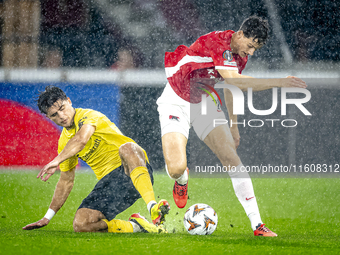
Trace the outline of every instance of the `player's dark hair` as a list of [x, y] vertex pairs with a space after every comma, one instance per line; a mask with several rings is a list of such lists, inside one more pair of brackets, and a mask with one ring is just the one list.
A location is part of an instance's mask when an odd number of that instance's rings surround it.
[[37, 104], [41, 113], [47, 114], [48, 109], [56, 102], [60, 99], [63, 101], [68, 99], [64, 91], [57, 87], [52, 85], [50, 85], [45, 88], [45, 91], [41, 92], [40, 93], [37, 102]]
[[259, 44], [265, 44], [268, 39], [269, 35], [269, 25], [268, 21], [261, 18], [257, 16], [252, 16], [244, 20], [239, 30], [243, 32], [244, 36], [248, 38], [254, 37], [254, 39], [257, 39]]

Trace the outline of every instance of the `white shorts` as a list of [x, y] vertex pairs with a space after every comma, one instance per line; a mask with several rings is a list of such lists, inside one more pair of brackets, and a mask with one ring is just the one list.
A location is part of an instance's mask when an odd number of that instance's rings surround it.
[[207, 97], [207, 115], [202, 115], [201, 103], [193, 104], [184, 100], [177, 95], [168, 82], [162, 94], [157, 101], [159, 115], [161, 127], [161, 134], [162, 136], [168, 133], [175, 132], [182, 133], [188, 140], [190, 127], [193, 126], [194, 130], [200, 139], [203, 141], [206, 137], [214, 128], [214, 119], [221, 119], [226, 120], [225, 115], [220, 106], [215, 104], [215, 103], [211, 97]]

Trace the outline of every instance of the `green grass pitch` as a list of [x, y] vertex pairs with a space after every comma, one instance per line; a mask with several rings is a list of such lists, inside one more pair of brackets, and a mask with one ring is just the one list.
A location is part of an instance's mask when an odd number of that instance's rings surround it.
[[[76, 175], [75, 185], [67, 202], [50, 223], [47, 227], [36, 230], [26, 231], [20, 229], [25, 225], [41, 219], [47, 211], [56, 184], [59, 178], [58, 173], [51, 177], [47, 184], [36, 179], [37, 171], [0, 171], [0, 197], [1, 201], [0, 212], [0, 254], [157, 254], [224, 254], [228, 253], [239, 254], [340, 254], [340, 191], [340, 179], [295, 179], [291, 178], [283, 179], [271, 179], [254, 178], [253, 183], [262, 218], [269, 228], [279, 235], [275, 238], [254, 237], [250, 227], [249, 221], [235, 195], [233, 191], [230, 179], [199, 179], [193, 178], [189, 180], [189, 195], [188, 206], [184, 209], [178, 209], [174, 203], [172, 196], [172, 190], [173, 182], [164, 174], [155, 174], [155, 182], [154, 189], [157, 197], [168, 199], [172, 208], [165, 224], [170, 234], [159, 235], [148, 234], [73, 233], [72, 225], [73, 217], [81, 201], [92, 189], [97, 181], [93, 173], [78, 171]], [[219, 218], [217, 229], [211, 236], [191, 236], [184, 230], [182, 220], [187, 207], [195, 203], [205, 203], [213, 207], [217, 213]], [[150, 219], [144, 202], [141, 198], [134, 206], [116, 217], [126, 220], [132, 213], [139, 212]]]

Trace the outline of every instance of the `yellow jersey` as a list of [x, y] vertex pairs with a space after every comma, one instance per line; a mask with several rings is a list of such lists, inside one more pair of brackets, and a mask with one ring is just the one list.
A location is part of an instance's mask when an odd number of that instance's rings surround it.
[[[122, 165], [119, 151], [120, 146], [128, 142], [136, 142], [130, 138], [123, 135], [116, 125], [112, 122], [103, 114], [95, 110], [87, 109], [77, 108], [74, 118], [74, 126], [70, 129], [63, 128], [58, 144], [58, 154], [63, 150], [69, 140], [74, 137], [74, 136], [85, 123], [96, 127], [95, 131], [87, 143], [84, 149], [74, 156], [66, 160], [60, 164], [60, 170], [64, 172], [69, 171], [78, 165], [78, 158], [80, 158], [90, 166], [99, 180], [112, 171]], [[147, 162], [148, 160], [146, 152], [143, 149]]]

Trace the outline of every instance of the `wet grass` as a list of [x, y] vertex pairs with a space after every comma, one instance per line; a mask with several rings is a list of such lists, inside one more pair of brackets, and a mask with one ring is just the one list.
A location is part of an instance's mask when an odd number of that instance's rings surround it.
[[[92, 189], [96, 182], [95, 174], [89, 173], [77, 172], [74, 189], [64, 206], [53, 219], [47, 227], [38, 230], [25, 231], [21, 229], [24, 225], [39, 220], [47, 211], [58, 178], [57, 174], [50, 179], [49, 183], [44, 183], [36, 179], [37, 171], [0, 171], [0, 254], [152, 254], [156, 253], [167, 254], [183, 254], [187, 253], [196, 254], [223, 254], [227, 253], [246, 254], [340, 254], [340, 209], [339, 205], [340, 197], [340, 179], [273, 179], [253, 179], [254, 186], [263, 221], [280, 236], [276, 238], [264, 238], [254, 237], [251, 231], [249, 221], [235, 196], [229, 179], [190, 179], [189, 186], [189, 199], [187, 207], [195, 203], [207, 203], [215, 209], [219, 217], [218, 229], [210, 236], [191, 236], [183, 228], [182, 219], [186, 208], [178, 209], [175, 205], [172, 198], [172, 187], [173, 183], [165, 174], [155, 174], [155, 192], [157, 197], [167, 199], [172, 207], [168, 216], [166, 224], [169, 234], [160, 235], [150, 234], [74, 233], [72, 227], [73, 216], [82, 200]], [[127, 220], [132, 213], [139, 212], [149, 218], [145, 203], [140, 199], [135, 205], [121, 214], [117, 218]]]

